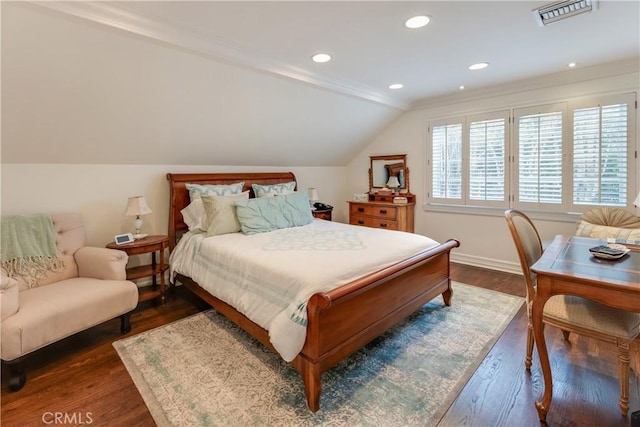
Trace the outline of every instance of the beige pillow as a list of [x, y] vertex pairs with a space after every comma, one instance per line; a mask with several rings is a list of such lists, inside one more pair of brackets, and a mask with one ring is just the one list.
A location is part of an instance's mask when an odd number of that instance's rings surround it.
[[613, 238], [618, 240], [635, 241], [640, 241], [640, 228], [625, 228], [591, 224], [585, 221], [581, 221], [576, 232], [577, 236], [596, 238], [600, 239]]
[[237, 218], [234, 202], [240, 200], [249, 198], [249, 190], [236, 195], [219, 196], [205, 195], [201, 196], [206, 216], [205, 224], [203, 224], [203, 228], [206, 232], [206, 236], [211, 236], [238, 232], [242, 229]]

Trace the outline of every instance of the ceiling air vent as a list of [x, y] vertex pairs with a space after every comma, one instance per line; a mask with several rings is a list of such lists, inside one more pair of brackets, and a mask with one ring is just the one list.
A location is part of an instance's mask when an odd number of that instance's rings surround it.
[[597, 9], [598, 0], [567, 0], [553, 3], [533, 10], [536, 19], [541, 26], [549, 24], [566, 18]]

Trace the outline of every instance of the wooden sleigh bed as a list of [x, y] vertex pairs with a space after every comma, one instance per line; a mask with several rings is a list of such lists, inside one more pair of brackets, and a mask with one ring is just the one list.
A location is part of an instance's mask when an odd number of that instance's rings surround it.
[[[306, 340], [302, 350], [291, 363], [303, 378], [308, 406], [314, 412], [320, 408], [321, 374], [352, 354], [437, 296], [441, 294], [447, 306], [451, 304], [450, 251], [459, 245], [458, 241], [451, 239], [435, 247], [383, 269], [365, 276], [325, 293], [316, 293], [310, 298], [307, 308], [308, 319]], [[250, 190], [252, 184], [274, 184], [296, 181], [294, 174], [289, 172], [263, 173], [167, 174], [170, 187], [169, 238], [171, 251], [175, 248], [181, 234], [188, 230], [180, 212], [191, 202], [185, 184], [230, 184], [244, 181], [244, 190]], [[270, 349], [275, 350], [269, 339], [269, 332], [250, 320], [233, 307], [210, 294], [189, 277], [178, 274], [175, 279], [204, 300]]]

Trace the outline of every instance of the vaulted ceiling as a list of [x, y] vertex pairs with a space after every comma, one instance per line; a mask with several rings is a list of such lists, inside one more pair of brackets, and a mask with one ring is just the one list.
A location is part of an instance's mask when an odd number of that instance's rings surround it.
[[[2, 3], [2, 162], [204, 164], [343, 165], [381, 130], [405, 111], [459, 99], [491, 95], [491, 91], [560, 74], [570, 79], [574, 72], [621, 60], [637, 61], [640, 50], [640, 3], [636, 1], [593, 1], [595, 10], [543, 26], [536, 21], [533, 10], [549, 2], [529, 1], [379, 1], [261, 2], [175, 1]], [[413, 15], [428, 15], [432, 22], [420, 29], [407, 29], [403, 22]], [[332, 61], [319, 64], [311, 61], [312, 54], [330, 53]], [[489, 67], [471, 72], [468, 65], [487, 61]], [[389, 89], [392, 83], [402, 83], [402, 89]]]

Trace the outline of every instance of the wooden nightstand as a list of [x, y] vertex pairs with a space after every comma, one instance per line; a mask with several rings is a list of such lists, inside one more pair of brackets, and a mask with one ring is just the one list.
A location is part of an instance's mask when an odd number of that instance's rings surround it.
[[332, 212], [333, 208], [329, 208], [331, 209], [317, 209], [312, 211], [312, 213], [314, 218], [322, 219], [330, 221], [332, 220]]
[[[151, 264], [127, 268], [127, 272], [126, 276], [127, 280], [133, 280], [148, 277], [152, 277], [152, 291], [148, 292], [141, 292], [139, 301], [146, 301], [155, 298], [159, 296], [163, 305], [165, 302], [165, 292], [166, 288], [165, 279], [165, 273], [167, 266], [164, 261], [164, 254], [169, 242], [168, 236], [162, 235], [151, 235], [144, 238], [140, 239], [128, 244], [118, 245], [115, 242], [111, 242], [106, 245], [107, 248], [121, 250], [125, 252], [130, 256], [151, 253]], [[158, 290], [157, 276], [160, 275], [160, 285]], [[159, 252], [159, 262], [156, 261], [156, 252]]]

